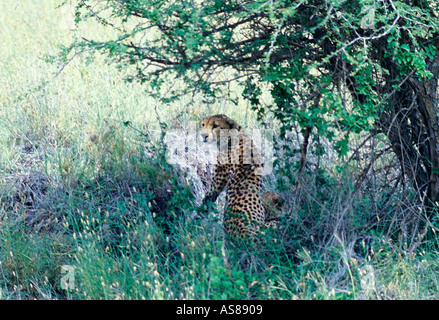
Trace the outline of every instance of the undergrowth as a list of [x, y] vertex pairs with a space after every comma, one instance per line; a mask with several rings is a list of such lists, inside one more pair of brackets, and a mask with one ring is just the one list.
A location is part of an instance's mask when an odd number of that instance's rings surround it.
[[[311, 189], [299, 205], [287, 204], [278, 230], [267, 230], [256, 242], [232, 241], [223, 234], [220, 213], [213, 211], [207, 215], [197, 211], [193, 186], [186, 184], [185, 171], [167, 164], [158, 141], [147, 141], [137, 132], [131, 131], [132, 146], [114, 136], [105, 153], [100, 147], [80, 156], [87, 160], [83, 166], [94, 166], [94, 174], [82, 175], [80, 171], [92, 169], [68, 170], [61, 164], [56, 171], [47, 171], [48, 152], [41, 161], [31, 162], [21, 169], [28, 172], [25, 179], [12, 179], [10, 171], [3, 183], [1, 215], [0, 280], [2, 298], [36, 299], [402, 299], [434, 299], [438, 288], [436, 242], [432, 228], [422, 244], [411, 253], [387, 220], [367, 231], [370, 215], [367, 211], [346, 215], [346, 204], [341, 196], [348, 190], [341, 184], [321, 198], [316, 193], [311, 201]], [[72, 288], [63, 287], [66, 266], [74, 273]], [[367, 206], [362, 199], [349, 199], [348, 211]], [[327, 178], [319, 190], [336, 181]]]

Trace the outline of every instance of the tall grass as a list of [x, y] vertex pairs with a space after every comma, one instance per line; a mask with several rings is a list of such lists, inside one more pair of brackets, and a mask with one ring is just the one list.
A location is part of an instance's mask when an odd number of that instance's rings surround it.
[[[438, 299], [438, 259], [436, 237], [429, 231], [429, 240], [408, 254], [403, 241], [387, 232], [392, 221], [382, 221], [367, 237], [357, 238], [359, 228], [376, 215], [371, 199], [351, 196], [349, 187], [352, 182], [347, 169], [345, 182], [336, 179], [339, 173], [328, 170], [319, 181], [319, 189], [308, 194], [301, 207], [293, 203], [293, 186], [286, 183], [282, 192], [287, 200], [283, 224], [288, 227], [269, 234], [259, 243], [232, 243], [222, 233], [220, 213], [196, 215], [194, 188], [181, 170], [169, 166], [160, 156], [158, 117], [171, 128], [184, 126], [210, 113], [225, 113], [247, 127], [256, 127], [255, 118], [241, 98], [239, 85], [229, 85], [230, 94], [237, 97], [238, 105], [227, 104], [225, 100], [212, 105], [203, 104], [200, 97], [188, 97], [164, 107], [146, 94], [143, 87], [135, 83], [126, 83], [118, 72], [101, 57], [89, 64], [78, 56], [57, 75], [57, 67], [45, 61], [44, 55], [56, 54], [58, 45], [66, 44], [78, 35], [105, 37], [108, 31], [98, 25], [89, 25], [73, 32], [71, 10], [56, 8], [60, 1], [43, 1], [24, 0], [13, 4], [0, 2], [0, 20], [2, 24], [0, 58], [0, 298], [5, 299], [407, 299]], [[71, 266], [74, 271], [74, 288], [63, 290], [62, 281], [65, 274], [61, 266]], [[266, 182], [273, 189], [277, 184]], [[283, 179], [278, 173], [272, 178]], [[349, 220], [351, 216], [364, 218]]]

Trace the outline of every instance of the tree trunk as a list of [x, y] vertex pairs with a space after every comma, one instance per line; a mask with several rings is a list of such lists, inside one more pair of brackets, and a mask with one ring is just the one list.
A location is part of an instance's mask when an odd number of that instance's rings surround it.
[[429, 202], [427, 205], [434, 205], [434, 203], [438, 201], [439, 189], [439, 116], [439, 111], [437, 91], [438, 89], [439, 62], [439, 51], [437, 51], [433, 60], [428, 66], [428, 70], [432, 72], [433, 76], [430, 80], [420, 81], [417, 79], [411, 79], [411, 82], [416, 91], [419, 111], [422, 117], [426, 132], [428, 135], [428, 151], [427, 155], [429, 165], [428, 169], [429, 177], [429, 182], [426, 195]]
[[[432, 72], [433, 78], [420, 81], [413, 75], [404, 83], [400, 84], [400, 90], [394, 93], [390, 99], [390, 108], [381, 112], [379, 124], [381, 132], [386, 134], [399, 161], [403, 174], [417, 191], [427, 208], [432, 208], [438, 202], [439, 190], [439, 111], [437, 89], [438, 91], [439, 59], [439, 49], [435, 57], [427, 66], [428, 70]], [[394, 76], [399, 72], [390, 60], [389, 63], [390, 74], [386, 79], [383, 91], [390, 93], [395, 90], [390, 86], [396, 82]]]

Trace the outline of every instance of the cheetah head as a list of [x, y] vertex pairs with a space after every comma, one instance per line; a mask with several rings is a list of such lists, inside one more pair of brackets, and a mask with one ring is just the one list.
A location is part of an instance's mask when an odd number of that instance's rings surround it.
[[220, 137], [220, 133], [222, 129], [235, 129], [240, 130], [241, 128], [236, 122], [225, 115], [221, 114], [207, 117], [202, 120], [201, 125], [201, 137], [203, 142], [210, 143], [217, 143]]
[[268, 191], [263, 194], [262, 199], [262, 203], [264, 207], [266, 214], [266, 218], [269, 220], [281, 216], [282, 208], [285, 202], [285, 200], [282, 196], [275, 192]]

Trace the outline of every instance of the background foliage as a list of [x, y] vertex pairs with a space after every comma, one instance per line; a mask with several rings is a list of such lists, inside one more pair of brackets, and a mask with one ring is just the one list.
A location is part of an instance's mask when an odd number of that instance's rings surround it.
[[[91, 19], [117, 31], [117, 37], [102, 40], [82, 38], [66, 49], [62, 56], [66, 57], [86, 51], [93, 53], [101, 51], [120, 68], [129, 70], [128, 81], [137, 80], [147, 85], [152, 96], [161, 97], [164, 104], [190, 92], [202, 92], [206, 99], [222, 98], [224, 84], [234, 80], [244, 86], [243, 94], [261, 119], [269, 112], [280, 122], [281, 137], [297, 125], [303, 136], [302, 156], [304, 164], [310, 135], [324, 136], [341, 156], [349, 153], [349, 138], [354, 134], [369, 133], [386, 135], [401, 166], [402, 175], [415, 187], [426, 205], [434, 205], [439, 188], [437, 176], [439, 135], [437, 123], [437, 72], [436, 39], [438, 26], [437, 3], [426, 1], [284, 1], [185, 1], [184, 2], [141, 1], [79, 1], [76, 10], [76, 23]], [[265, 105], [260, 102], [263, 87], [270, 91], [272, 102]], [[185, 84], [174, 89], [176, 79]], [[223, 70], [231, 70], [227, 77], [221, 77]]]

